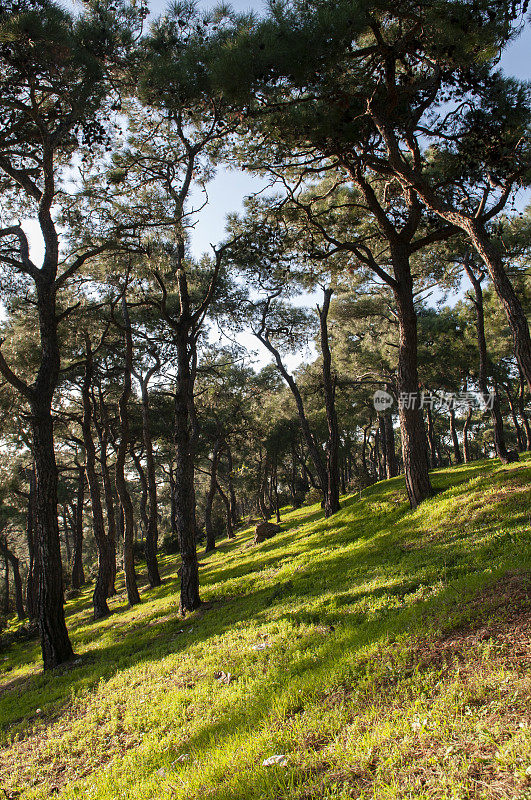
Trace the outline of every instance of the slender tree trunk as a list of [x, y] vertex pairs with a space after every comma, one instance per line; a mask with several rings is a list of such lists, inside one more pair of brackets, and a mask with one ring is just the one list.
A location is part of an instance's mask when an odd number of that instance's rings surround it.
[[454, 459], [456, 464], [462, 464], [462, 457], [460, 449], [459, 444], [456, 428], [455, 410], [454, 410], [453, 403], [450, 408], [450, 431], [452, 439], [454, 455]]
[[[20, 562], [18, 558], [9, 547], [6, 539], [0, 536], [0, 552], [4, 555], [6, 574], [6, 604], [9, 599], [9, 568], [10, 566], [13, 574], [13, 583], [16, 609], [18, 618], [21, 621], [26, 618], [24, 606], [22, 582], [20, 572]], [[9, 613], [9, 607], [7, 607], [7, 613]]]
[[158, 541], [158, 506], [156, 473], [151, 432], [149, 403], [148, 382], [153, 372], [150, 372], [141, 383], [142, 415], [142, 431], [146, 462], [146, 472], [147, 490], [149, 502], [149, 511], [145, 536], [145, 549], [146, 563], [149, 583], [152, 588], [161, 585], [161, 581], [156, 554]]
[[225, 443], [225, 447], [227, 455], [227, 465], [228, 473], [227, 482], [230, 501], [231, 514], [232, 526], [236, 525], [239, 522], [238, 505], [235, 492], [233, 479], [234, 475], [233, 460], [231, 448]]
[[396, 457], [395, 439], [394, 432], [392, 414], [390, 409], [387, 410], [381, 414], [382, 428], [382, 440], [384, 448], [385, 456], [386, 477], [389, 479], [398, 475], [398, 465]]
[[206, 498], [205, 511], [206, 553], [216, 549], [215, 534], [212, 524], [212, 507], [217, 485], [217, 471], [220, 454], [220, 443], [216, 440], [213, 447], [209, 486]]
[[469, 443], [468, 436], [470, 424], [472, 417], [473, 412], [472, 405], [469, 405], [468, 410], [463, 429], [463, 446], [464, 462], [468, 463], [472, 460], [471, 456]]
[[38, 623], [41, 641], [44, 669], [48, 670], [70, 660], [74, 655], [66, 627], [64, 612], [64, 596], [57, 510], [57, 468], [55, 458], [53, 431], [53, 422], [50, 410], [51, 398], [42, 402], [33, 401], [31, 421], [36, 478], [35, 515], [35, 535], [38, 585], [37, 596]]
[[226, 493], [223, 490], [218, 481], [215, 487], [224, 503], [226, 510], [226, 517], [227, 539], [234, 539], [234, 532], [233, 523], [232, 508], [230, 500]]
[[181, 567], [181, 581], [180, 610], [182, 614], [196, 610], [201, 603], [199, 592], [199, 577], [196, 544], [196, 504], [194, 478], [198, 428], [194, 402], [195, 362], [195, 342], [192, 338], [187, 319], [176, 330], [177, 368], [177, 377], [174, 406], [175, 412], [174, 423], [175, 459], [175, 505], [176, 525], [182, 562]]
[[124, 341], [125, 347], [123, 389], [119, 399], [120, 437], [116, 460], [116, 488], [123, 512], [124, 522], [123, 549], [123, 565], [126, 589], [129, 605], [132, 606], [140, 602], [140, 596], [138, 592], [133, 553], [134, 525], [133, 507], [125, 477], [125, 465], [126, 457], [129, 447], [129, 421], [128, 404], [132, 389], [132, 338], [129, 314], [125, 294], [122, 298], [122, 310], [124, 326]]
[[322, 358], [322, 369], [326, 416], [327, 420], [326, 473], [325, 517], [329, 517], [340, 510], [339, 447], [339, 432], [335, 400], [336, 388], [336, 377], [332, 375], [332, 362], [328, 329], [328, 316], [333, 289], [329, 287], [324, 290], [323, 307], [318, 309], [320, 324], [320, 342]]
[[100, 448], [100, 458], [107, 522], [107, 533], [109, 550], [110, 568], [108, 598], [116, 594], [115, 584], [117, 569], [116, 549], [117, 545], [117, 527], [113, 483], [110, 472], [107, 453], [110, 435], [110, 427], [107, 409], [100, 386], [99, 393], [99, 407], [101, 418], [101, 425], [96, 425]]
[[277, 462], [275, 457], [275, 464], [271, 477], [274, 505], [277, 525], [281, 523], [281, 518], [280, 511], [278, 489]]
[[476, 325], [478, 352], [479, 357], [478, 376], [479, 389], [486, 407], [490, 410], [493, 428], [495, 450], [502, 463], [507, 463], [512, 459], [507, 451], [504, 438], [503, 421], [500, 408], [497, 390], [493, 391], [493, 396], [489, 393], [487, 383], [487, 368], [488, 360], [484, 321], [484, 313], [483, 294], [481, 284], [482, 278], [477, 277], [470, 266], [465, 262], [464, 267], [471, 282], [474, 290], [474, 303], [476, 315]]
[[6, 552], [4, 554], [4, 606], [3, 610], [5, 615], [8, 616], [10, 612], [10, 593], [9, 570], [9, 560]]
[[83, 510], [85, 486], [85, 467], [78, 467], [78, 484], [74, 520], [74, 543], [72, 565], [72, 588], [78, 590], [85, 582], [85, 578], [83, 564]]
[[398, 394], [402, 400], [399, 404], [399, 414], [401, 431], [402, 449], [406, 486], [411, 508], [414, 509], [432, 493], [428, 470], [426, 437], [419, 395], [417, 340], [417, 318], [413, 298], [413, 284], [410, 271], [409, 256], [400, 248], [394, 247], [392, 252], [393, 266], [397, 284], [394, 289], [399, 327], [398, 376]]
[[139, 479], [141, 488], [141, 492], [139, 504], [140, 518], [142, 534], [142, 538], [145, 539], [148, 526], [148, 494], [146, 474], [142, 464], [140, 456], [136, 453], [134, 447], [131, 446], [130, 451], [130, 455], [135, 465]]
[[98, 569], [93, 597], [93, 615], [95, 620], [103, 618], [110, 613], [107, 602], [111, 573], [109, 543], [105, 532], [100, 485], [96, 469], [96, 452], [92, 432], [92, 407], [90, 393], [93, 377], [93, 358], [90, 340], [87, 334], [85, 338], [86, 346], [85, 371], [82, 389], [83, 412], [82, 429], [85, 452], [85, 466], [91, 503], [93, 531], [98, 553]]
[[29, 486], [26, 526], [26, 533], [29, 557], [29, 566], [26, 587], [26, 606], [28, 610], [28, 615], [31, 620], [36, 620], [38, 615], [37, 593], [38, 581], [38, 560], [36, 556], [35, 527], [35, 502], [36, 482], [34, 465], [31, 469], [27, 470]]
[[525, 379], [520, 371], [520, 388], [518, 398], [518, 405], [520, 417], [525, 431], [526, 441], [526, 449], [531, 451], [531, 427], [525, 409]]
[[317, 475], [317, 480], [323, 496], [323, 501], [325, 505], [328, 492], [328, 482], [327, 471], [323, 462], [319, 448], [311, 430], [305, 411], [303, 401], [298, 387], [295, 381], [286, 369], [283, 363], [279, 352], [263, 333], [257, 333], [257, 337], [274, 357], [279, 371], [282, 376], [289, 387], [295, 400], [302, 432], [306, 446]]
[[521, 370], [531, 392], [531, 340], [528, 322], [524, 309], [505, 270], [501, 253], [492, 241], [481, 223], [474, 220], [469, 220], [465, 228], [474, 247], [485, 264], [487, 268], [495, 290], [501, 301], [506, 314], [513, 338], [514, 351]]
[[517, 417], [515, 405], [509, 382], [502, 384], [504, 388], [508, 401], [517, 439], [517, 444], [519, 452], [524, 452], [526, 448], [523, 433]]
[[68, 565], [71, 565], [72, 558], [72, 554], [70, 541], [69, 530], [70, 527], [69, 516], [67, 508], [67, 504], [65, 503], [62, 508], [63, 526], [64, 539], [66, 556], [66, 561]]

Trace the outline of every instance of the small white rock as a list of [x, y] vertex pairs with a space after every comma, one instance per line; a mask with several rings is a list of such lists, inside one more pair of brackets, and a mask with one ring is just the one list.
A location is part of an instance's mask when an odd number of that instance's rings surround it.
[[278, 755], [274, 755], [267, 758], [262, 762], [262, 766], [275, 766], [273, 765], [282, 766], [287, 766], [287, 756], [280, 754]]

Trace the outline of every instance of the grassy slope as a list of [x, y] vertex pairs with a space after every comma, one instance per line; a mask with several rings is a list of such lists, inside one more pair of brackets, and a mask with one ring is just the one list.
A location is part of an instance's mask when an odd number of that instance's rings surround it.
[[[205, 607], [182, 621], [176, 616], [177, 561], [163, 558], [164, 586], [144, 594], [142, 605], [127, 610], [123, 593], [112, 602], [116, 613], [98, 624], [90, 620], [90, 586], [79, 600], [68, 603], [69, 624], [80, 663], [44, 677], [39, 669], [37, 645], [16, 646], [0, 657], [1, 700], [0, 783], [9, 798], [153, 798], [272, 798], [530, 798], [531, 788], [530, 493], [531, 458], [503, 468], [496, 462], [482, 462], [432, 473], [437, 495], [415, 512], [408, 511], [402, 479], [387, 480], [344, 500], [342, 511], [327, 521], [316, 506], [285, 514], [282, 535], [254, 548], [249, 530], [200, 562]], [[286, 754], [287, 766], [262, 767], [262, 761], [272, 754]], [[215, 677], [222, 671], [233, 674], [229, 684]]]

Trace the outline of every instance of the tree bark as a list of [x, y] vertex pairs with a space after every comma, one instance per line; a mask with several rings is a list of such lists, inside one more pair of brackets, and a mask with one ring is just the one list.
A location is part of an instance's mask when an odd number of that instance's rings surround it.
[[392, 250], [392, 260], [396, 283], [394, 289], [399, 327], [398, 372], [397, 379], [398, 394], [403, 400], [399, 405], [399, 411], [402, 445], [402, 452], [407, 492], [411, 508], [415, 509], [421, 502], [431, 496], [432, 492], [428, 471], [427, 444], [422, 411], [420, 407], [417, 342], [417, 318], [413, 297], [413, 284], [410, 269], [409, 256], [404, 249], [394, 246]]
[[73, 658], [73, 650], [69, 639], [64, 616], [64, 596], [57, 510], [57, 468], [55, 458], [53, 434], [53, 420], [50, 412], [51, 396], [32, 403], [32, 412], [31, 421], [36, 478], [35, 507], [35, 535], [37, 566], [37, 603], [38, 621], [44, 669], [49, 670]]

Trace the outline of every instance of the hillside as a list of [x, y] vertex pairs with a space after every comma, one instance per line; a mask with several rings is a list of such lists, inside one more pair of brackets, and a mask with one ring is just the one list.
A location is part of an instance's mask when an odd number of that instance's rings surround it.
[[[16, 645], [0, 655], [1, 786], [8, 798], [204, 798], [212, 800], [310, 798], [531, 798], [531, 547], [531, 457], [509, 466], [484, 461], [432, 472], [436, 495], [414, 512], [409, 511], [402, 478], [385, 481], [343, 501], [340, 513], [326, 521], [317, 505], [284, 514], [282, 534], [256, 547], [249, 528], [201, 560], [203, 608], [183, 620], [176, 615], [177, 557], [162, 557], [163, 587], [143, 593], [143, 604], [128, 610], [123, 593], [112, 600], [113, 614], [103, 622], [91, 622], [90, 587], [67, 605], [68, 624], [78, 658], [71, 667], [42, 675], [37, 642]], [[263, 766], [265, 758], [283, 755], [280, 765]]]

